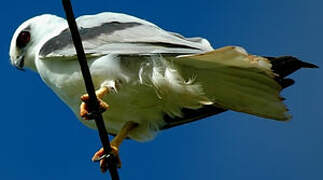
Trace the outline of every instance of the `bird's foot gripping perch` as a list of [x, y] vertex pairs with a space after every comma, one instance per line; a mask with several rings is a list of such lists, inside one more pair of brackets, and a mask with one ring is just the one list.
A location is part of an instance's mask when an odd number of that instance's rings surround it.
[[[119, 147], [124, 139], [128, 136], [129, 132], [135, 128], [138, 124], [134, 122], [129, 121], [124, 124], [122, 128], [117, 134], [111, 142], [110, 144], [111, 150], [111, 152], [107, 153], [105, 152], [103, 148], [96, 152], [92, 158], [93, 163], [94, 162], [100, 162], [100, 167], [102, 172], [106, 172], [109, 168], [109, 158], [115, 158], [117, 165], [118, 168], [122, 167], [121, 166], [121, 162], [119, 156]], [[106, 86], [102, 86], [99, 90], [96, 91], [97, 98], [99, 102], [100, 107], [99, 109], [99, 113], [103, 112], [109, 108], [109, 105], [102, 100], [103, 97], [107, 94], [112, 91], [116, 91], [116, 87], [118, 84], [114, 82], [108, 82], [107, 81]], [[86, 93], [85, 95], [81, 96], [81, 100], [83, 101], [80, 107], [80, 116], [85, 119], [88, 120], [94, 119], [95, 113], [90, 113], [88, 107], [89, 97]]]
[[95, 162], [100, 162], [100, 167], [102, 172], [106, 172], [109, 168], [107, 158], [112, 155], [112, 156], [116, 157], [117, 163], [117, 167], [120, 168], [121, 166], [121, 161], [119, 155], [119, 147], [124, 139], [127, 138], [128, 135], [130, 131], [134, 129], [138, 124], [134, 122], [128, 121], [122, 128], [119, 132], [111, 142], [111, 147], [112, 151], [110, 153], [112, 154], [107, 154], [105, 153], [103, 148], [96, 152], [92, 158], [92, 161]]
[[[81, 100], [83, 101], [80, 107], [80, 116], [85, 119], [88, 120], [94, 119], [95, 114], [89, 112], [88, 105], [89, 99], [89, 95], [87, 94], [85, 94], [81, 96]], [[101, 113], [105, 111], [109, 108], [109, 105], [101, 99], [108, 93], [109, 93], [110, 89], [107, 87], [103, 86], [98, 90], [96, 92], [97, 98], [99, 102], [99, 113]]]
[[119, 148], [114, 145], [113, 146], [111, 142], [111, 152], [109, 153], [105, 153], [104, 149], [102, 148], [93, 155], [92, 160], [94, 162], [100, 162], [100, 168], [102, 173], [106, 172], [109, 168], [109, 164], [107, 159], [112, 157], [109, 156], [113, 156], [113, 158], [116, 158], [116, 162], [117, 168], [121, 168], [121, 161], [119, 155]]

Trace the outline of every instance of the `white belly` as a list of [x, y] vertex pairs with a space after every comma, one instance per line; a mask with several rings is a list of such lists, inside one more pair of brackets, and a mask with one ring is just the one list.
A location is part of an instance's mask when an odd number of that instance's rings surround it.
[[[121, 85], [117, 93], [111, 93], [105, 96], [103, 100], [110, 105], [110, 109], [103, 113], [103, 116], [107, 126], [108, 132], [115, 134], [120, 130], [125, 122], [130, 121], [138, 122], [139, 126], [129, 134], [129, 137], [138, 141], [145, 141], [153, 138], [160, 127], [164, 125], [163, 117], [165, 113], [172, 116], [181, 116], [181, 107], [197, 108], [201, 106], [200, 101], [205, 101], [205, 97], [202, 97], [203, 94], [199, 85], [185, 83], [174, 69], [168, 70], [165, 63], [160, 63], [161, 59], [158, 59], [158, 65], [145, 59], [121, 59], [112, 55], [108, 55], [88, 62], [91, 71], [94, 84], [96, 89], [104, 82], [108, 80], [121, 80]], [[80, 97], [85, 93], [85, 89], [77, 60], [38, 60], [36, 64], [40, 75], [45, 82], [73, 111], [78, 118], [86, 125], [95, 129], [95, 122], [83, 120], [79, 115]]]

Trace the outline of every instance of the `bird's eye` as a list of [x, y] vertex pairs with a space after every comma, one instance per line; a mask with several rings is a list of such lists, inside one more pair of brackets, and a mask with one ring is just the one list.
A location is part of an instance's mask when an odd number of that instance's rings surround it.
[[30, 37], [30, 32], [26, 31], [22, 31], [18, 36], [17, 41], [16, 39], [16, 44], [18, 48], [23, 48], [29, 43], [31, 36]]

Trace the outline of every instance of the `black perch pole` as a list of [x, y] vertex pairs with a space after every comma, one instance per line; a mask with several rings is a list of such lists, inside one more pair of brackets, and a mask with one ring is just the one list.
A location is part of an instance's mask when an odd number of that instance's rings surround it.
[[91, 76], [87, 62], [86, 57], [79, 32], [76, 24], [75, 19], [70, 0], [62, 0], [63, 5], [71, 33], [73, 42], [76, 50], [83, 77], [87, 92], [89, 96], [89, 101], [88, 103], [89, 107], [89, 111], [94, 115], [95, 119], [94, 118], [99, 134], [100, 138], [104, 151], [108, 155], [106, 156], [110, 174], [112, 179], [113, 180], [119, 180], [119, 177], [117, 169], [116, 157], [111, 153], [110, 143], [107, 130], [106, 130], [101, 112], [99, 110], [99, 103], [96, 95]]

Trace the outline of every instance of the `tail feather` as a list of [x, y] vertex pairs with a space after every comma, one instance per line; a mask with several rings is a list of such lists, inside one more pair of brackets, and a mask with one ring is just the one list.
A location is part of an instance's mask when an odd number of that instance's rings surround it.
[[[275, 57], [265, 57], [250, 55], [242, 48], [238, 47], [226, 47], [202, 54], [184, 55], [169, 59], [174, 63], [184, 79], [191, 79], [193, 75], [197, 83], [199, 83], [203, 89], [205, 96], [213, 102], [215, 107], [225, 110], [226, 109], [251, 114], [262, 117], [283, 121], [285, 121], [291, 118], [287, 108], [282, 102], [285, 99], [280, 96], [281, 90], [294, 84], [294, 80], [286, 77], [301, 68], [319, 68], [316, 65], [301, 61], [296, 58], [291, 56]], [[202, 112], [196, 111], [199, 113], [183, 113], [192, 120], [199, 119]], [[218, 112], [213, 109], [206, 108], [207, 112], [207, 116]], [[187, 121], [179, 121], [184, 123]]]
[[[202, 86], [206, 97], [212, 101], [216, 107], [247, 113], [267, 118], [284, 121], [290, 119], [291, 116], [288, 114], [286, 106], [281, 101], [280, 93], [281, 89], [281, 85], [274, 79], [277, 76], [270, 69], [272, 66], [269, 60], [258, 56], [249, 56], [243, 48], [231, 47], [226, 47], [206, 53], [194, 55], [180, 56], [174, 59], [173, 60], [184, 79], [190, 79], [194, 75], [196, 82]], [[286, 86], [290, 85], [291, 81], [282, 82]]]

